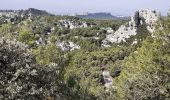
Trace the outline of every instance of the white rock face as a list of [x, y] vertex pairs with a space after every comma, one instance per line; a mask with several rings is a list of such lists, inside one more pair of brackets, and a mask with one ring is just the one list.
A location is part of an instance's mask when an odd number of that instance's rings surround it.
[[76, 44], [72, 43], [74, 42], [68, 42], [64, 41], [62, 42], [58, 42], [56, 43], [57, 47], [61, 48], [63, 51], [72, 51], [76, 49], [80, 49], [80, 46]]
[[109, 28], [106, 28], [107, 33], [111, 34], [115, 32], [114, 31], [112, 28], [108, 27]]
[[145, 10], [140, 10], [135, 12], [133, 16], [131, 17], [131, 21], [130, 21], [124, 25], [120, 26], [118, 30], [115, 32], [111, 34], [106, 35], [106, 39], [101, 42], [103, 42], [102, 46], [105, 47], [109, 47], [109, 45], [107, 44], [111, 43], [115, 43], [126, 42], [126, 39], [129, 38], [131, 37], [129, 36], [133, 36], [137, 34], [137, 30], [138, 26], [144, 24], [142, 23], [146, 23], [146, 28], [147, 26], [148, 31], [152, 32], [150, 33], [154, 32], [155, 29], [154, 26], [158, 20], [159, 18], [159, 14], [154, 11], [147, 9], [143, 9]]
[[81, 22], [79, 23], [73, 20], [67, 19], [63, 20], [59, 20], [59, 25], [61, 28], [64, 27], [72, 29], [78, 28], [82, 28], [91, 27], [94, 25], [89, 25], [85, 22]]
[[107, 28], [102, 27], [101, 30], [104, 30], [108, 33], [106, 34], [111, 34], [115, 32], [111, 27], [107, 27]]
[[129, 38], [131, 37], [129, 36], [136, 35], [137, 34], [136, 29], [135, 27], [127, 27], [124, 25], [120, 26], [120, 27], [114, 34], [110, 34], [106, 36], [106, 39], [108, 40], [105, 40], [110, 42], [113, 43], [120, 43], [121, 41], [125, 42], [126, 40], [124, 39]]
[[107, 88], [108, 88], [112, 86], [112, 83], [113, 81], [109, 71], [105, 70], [104, 69], [103, 73], [102, 73], [105, 84], [103, 85]]
[[159, 18], [159, 14], [155, 11], [149, 10], [150, 9], [147, 9], [143, 10], [139, 10], [139, 16], [142, 18], [144, 18], [145, 22], [147, 25], [147, 27], [148, 31], [153, 32], [154, 32], [155, 28], [154, 26], [156, 22], [157, 22]]

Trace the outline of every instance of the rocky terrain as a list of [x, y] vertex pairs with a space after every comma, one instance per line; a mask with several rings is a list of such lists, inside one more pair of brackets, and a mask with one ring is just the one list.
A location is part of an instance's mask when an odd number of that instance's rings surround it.
[[74, 44], [74, 43], [69, 41], [69, 42], [64, 41], [62, 42], [57, 42], [56, 45], [64, 51], [72, 51], [76, 49], [80, 49], [80, 46], [76, 44]]
[[71, 29], [79, 28], [83, 28], [92, 27], [93, 25], [88, 24], [90, 23], [84, 22], [78, 22], [74, 20], [66, 19], [64, 20], [59, 20], [59, 25], [61, 28], [64, 27]]
[[104, 47], [108, 47], [108, 42], [115, 43], [126, 42], [126, 39], [130, 38], [132, 36], [137, 35], [137, 33], [138, 27], [144, 24], [146, 24], [146, 26], [149, 32], [150, 31], [151, 33], [154, 32], [155, 27], [154, 26], [158, 20], [160, 18], [158, 13], [155, 11], [154, 11], [147, 9], [143, 9], [145, 10], [140, 10], [135, 12], [133, 16], [132, 16], [130, 21], [124, 25], [121, 26], [116, 32], [112, 34], [106, 35], [106, 39], [104, 40], [103, 41], [103, 45]]
[[[140, 10], [135, 12], [133, 16], [132, 16], [130, 21], [124, 25], [121, 25], [118, 30], [114, 32], [110, 29], [107, 30], [108, 35], [106, 35], [106, 39], [102, 41], [104, 42], [103, 43], [102, 46], [106, 47], [110, 47], [109, 42], [113, 43], [117, 43], [126, 42], [126, 39], [130, 38], [130, 37], [138, 34], [137, 31], [139, 27], [145, 23], [146, 23], [146, 26], [149, 32], [153, 33], [155, 29], [155, 27], [154, 27], [156, 23], [160, 17], [156, 11], [154, 11], [147, 9], [143, 9], [145, 10]], [[112, 86], [112, 79], [110, 75], [109, 71], [105, 71], [107, 70], [103, 71], [103, 74], [105, 82], [105, 86], [108, 88]], [[132, 44], [137, 44], [137, 39], [135, 39]]]
[[71, 16], [59, 16], [48, 14], [47, 12], [31, 8], [27, 10], [1, 10], [0, 13], [0, 87], [0, 99], [5, 100], [128, 100], [169, 100], [170, 94], [169, 70], [170, 60], [169, 54], [170, 42], [169, 34], [170, 30], [170, 17], [168, 16], [163, 18], [155, 11], [147, 9], [139, 10], [134, 13], [129, 21], [125, 20], [101, 20], [83, 19]]
[[26, 10], [0, 10], [0, 16], [5, 16], [13, 18], [14, 16], [18, 16], [31, 15], [37, 16], [38, 15], [46, 15], [50, 14], [45, 11], [40, 10], [32, 8], [30, 8]]

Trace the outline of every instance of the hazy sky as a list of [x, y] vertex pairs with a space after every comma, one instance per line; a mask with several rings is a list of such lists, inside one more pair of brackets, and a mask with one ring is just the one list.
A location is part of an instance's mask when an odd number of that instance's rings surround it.
[[19, 9], [36, 8], [46, 10], [50, 12], [57, 13], [72, 13], [79, 12], [77, 13], [84, 12], [92, 12], [90, 13], [97, 12], [110, 12], [115, 15], [130, 15], [135, 11], [142, 8], [147, 8], [154, 9], [160, 11], [162, 15], [166, 15], [167, 12], [170, 7], [170, 0], [0, 0], [0, 9]]

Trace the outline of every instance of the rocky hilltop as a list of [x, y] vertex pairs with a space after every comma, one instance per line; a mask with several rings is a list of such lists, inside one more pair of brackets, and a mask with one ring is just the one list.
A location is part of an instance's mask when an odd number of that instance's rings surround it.
[[103, 45], [104, 47], [108, 47], [110, 45], [106, 45], [110, 43], [115, 43], [126, 42], [126, 39], [130, 38], [132, 36], [137, 35], [137, 31], [140, 26], [145, 24], [148, 31], [152, 33], [154, 30], [155, 29], [154, 26], [158, 20], [160, 16], [159, 15], [156, 11], [153, 11], [149, 9], [141, 9], [143, 10], [139, 10], [135, 12], [131, 18], [131, 20], [127, 23], [125, 25], [121, 25], [117, 31], [115, 33], [106, 35], [106, 39], [104, 40], [103, 41]]
[[139, 27], [137, 26], [144, 24], [142, 23], [146, 23], [148, 31], [153, 32], [154, 30], [154, 25], [158, 20], [160, 18], [159, 14], [155, 11], [153, 11], [149, 9], [143, 9], [145, 10], [140, 10], [135, 12], [134, 17], [133, 15], [131, 19], [132, 23], [135, 23], [134, 27], [135, 26], [136, 26]]
[[39, 10], [34, 8], [30, 8], [26, 10], [0, 10], [0, 16], [5, 16], [10, 17], [19, 16], [23, 15], [22, 16], [26, 15], [30, 15], [30, 14], [35, 16], [42, 15], [46, 15], [50, 14], [45, 11], [41, 10]]
[[0, 24], [5, 24], [3, 23], [9, 22], [15, 24], [13, 23], [18, 23], [22, 20], [28, 19], [30, 20], [35, 19], [32, 17], [42, 16], [46, 16], [51, 15], [51, 14], [45, 11], [32, 8], [28, 8], [30, 9], [22, 10], [0, 10]]

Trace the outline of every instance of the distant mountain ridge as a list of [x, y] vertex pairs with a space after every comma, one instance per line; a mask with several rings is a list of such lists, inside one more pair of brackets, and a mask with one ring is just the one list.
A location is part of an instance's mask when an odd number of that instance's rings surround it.
[[[41, 10], [33, 8], [29, 8], [25, 10], [0, 10], [0, 16], [4, 15], [5, 16], [11, 17], [17, 15], [26, 16], [24, 15], [29, 16], [36, 16], [49, 15], [53, 15], [53, 14], [46, 12], [48, 11], [42, 10]], [[90, 19], [101, 20], [126, 20], [130, 18], [131, 17], [126, 17], [122, 16], [118, 15], [120, 16], [114, 16], [110, 13], [103, 12], [99, 12], [97, 13], [93, 13], [77, 14], [73, 15], [75, 17], [86, 19]], [[72, 15], [68, 15], [68, 16], [72, 16]]]
[[84, 15], [76, 15], [76, 17], [78, 17], [86, 19], [91, 19], [104, 20], [111, 20], [124, 19], [128, 19], [128, 17], [120, 16], [122, 17], [118, 16], [114, 16], [110, 13], [102, 12], [98, 12], [100, 13], [88, 13]]

